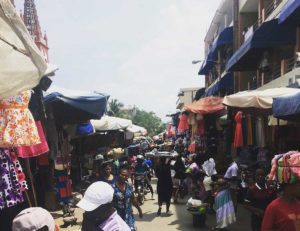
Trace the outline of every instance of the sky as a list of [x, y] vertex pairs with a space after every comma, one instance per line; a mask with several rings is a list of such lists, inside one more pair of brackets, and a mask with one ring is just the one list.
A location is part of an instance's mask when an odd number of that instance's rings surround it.
[[[204, 60], [204, 38], [217, 8], [220, 4], [220, 0], [86, 0], [35, 0], [42, 31], [46, 31], [48, 37], [50, 62], [60, 67], [53, 79], [53, 84], [69, 89], [102, 92], [110, 95], [110, 98], [116, 99], [128, 106], [136, 106], [140, 109], [154, 112], [166, 122], [165, 115], [176, 112], [177, 95], [180, 88], [204, 86], [204, 76], [199, 76], [198, 73], [201, 63], [193, 65], [192, 60]], [[21, 10], [25, 0], [15, 0], [17, 10]]]

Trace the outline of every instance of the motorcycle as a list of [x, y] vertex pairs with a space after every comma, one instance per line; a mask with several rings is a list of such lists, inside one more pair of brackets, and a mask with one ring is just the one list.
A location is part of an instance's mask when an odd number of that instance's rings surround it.
[[140, 173], [135, 173], [135, 191], [137, 195], [137, 200], [139, 204], [140, 205], [144, 204], [146, 194], [150, 191], [147, 190], [147, 184], [146, 186], [145, 178], [147, 177], [145, 173], [139, 174]]

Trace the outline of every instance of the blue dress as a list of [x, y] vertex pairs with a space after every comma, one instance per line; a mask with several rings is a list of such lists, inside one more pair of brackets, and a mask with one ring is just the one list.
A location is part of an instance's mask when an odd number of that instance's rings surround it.
[[131, 200], [131, 198], [133, 194], [133, 188], [127, 182], [126, 185], [125, 190], [123, 193], [116, 184], [115, 182], [112, 186], [113, 186], [114, 190], [114, 194], [113, 203], [118, 213], [121, 217], [127, 224], [132, 230], [135, 230], [135, 219], [133, 215]]

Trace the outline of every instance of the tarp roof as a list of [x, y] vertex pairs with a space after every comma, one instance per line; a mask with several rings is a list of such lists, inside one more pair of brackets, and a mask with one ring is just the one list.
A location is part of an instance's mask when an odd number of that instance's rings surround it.
[[99, 120], [91, 120], [91, 122], [94, 127], [96, 131], [101, 131], [118, 130], [122, 129], [124, 130], [132, 125], [132, 121], [131, 120], [115, 117], [108, 116], [104, 116]]
[[107, 103], [109, 96], [101, 93], [93, 92], [87, 92], [83, 91], [71, 90], [66, 89], [55, 86], [51, 86], [45, 94], [44, 99], [45, 104], [51, 104], [55, 118], [58, 123], [68, 124], [82, 122], [92, 119], [100, 119], [105, 112], [107, 107]]
[[273, 20], [265, 22], [250, 36], [230, 58], [226, 65], [226, 71], [247, 71], [256, 70], [261, 59], [263, 52], [268, 48], [278, 48], [284, 46], [291, 45], [295, 44], [296, 40], [296, 27], [292, 25], [278, 24], [278, 19], [273, 19]]
[[294, 94], [286, 96], [278, 97], [273, 99], [273, 105], [272, 109], [274, 116], [275, 117], [286, 120], [296, 121], [300, 121], [300, 89], [295, 89], [297, 90]]
[[299, 25], [300, 21], [300, 1], [298, 0], [289, 0], [286, 4], [282, 9], [279, 15], [278, 20], [279, 23], [288, 22], [290, 22], [295, 23]]
[[224, 110], [224, 105], [222, 104], [223, 98], [219, 97], [216, 97], [210, 96], [208, 97], [202, 98], [184, 107], [184, 110], [198, 114], [210, 114], [218, 112]]
[[216, 94], [222, 90], [228, 90], [233, 89], [233, 73], [231, 72], [227, 72], [219, 79], [218, 79], [212, 84], [206, 90], [203, 97], [212, 96]]
[[43, 56], [35, 44], [31, 36], [27, 30], [22, 20], [9, 0], [0, 0], [0, 78], [0, 99], [16, 95], [23, 91], [31, 89], [37, 85], [42, 77], [55, 71], [57, 68], [56, 66], [47, 64]]
[[272, 108], [273, 98], [276, 97], [282, 96], [295, 93], [296, 92], [300, 90], [292, 88], [280, 87], [282, 88], [273, 88], [264, 90], [260, 90], [244, 91], [224, 97], [223, 104], [224, 104], [231, 107], [240, 108], [251, 108], [266, 109], [270, 109]]
[[140, 135], [146, 135], [147, 133], [147, 129], [146, 129], [143, 127], [136, 125], [132, 124], [134, 125], [129, 126], [127, 129], [127, 131], [131, 132], [135, 134], [135, 136]]

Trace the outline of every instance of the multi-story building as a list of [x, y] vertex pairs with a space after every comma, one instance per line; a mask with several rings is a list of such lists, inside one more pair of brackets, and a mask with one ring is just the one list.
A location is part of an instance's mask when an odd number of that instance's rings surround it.
[[199, 87], [195, 87], [197, 88], [181, 88], [177, 96], [178, 96], [178, 98], [176, 104], [176, 109], [183, 109], [183, 107], [187, 105], [192, 103], [194, 100], [198, 90], [201, 88]]
[[[299, 56], [300, 48], [300, 3], [296, 0], [224, 0], [217, 11], [205, 39], [206, 59], [198, 73], [206, 75], [206, 95], [226, 94], [227, 92], [220, 93], [220, 89], [228, 87], [228, 85], [222, 83], [222, 78], [231, 73], [231, 77], [234, 81], [234, 92], [250, 89], [263, 89], [290, 85], [297, 81], [300, 76], [300, 60]], [[224, 46], [217, 45], [222, 38], [225, 29], [232, 26], [232, 41]], [[229, 51], [224, 53], [224, 47]], [[231, 84], [233, 81], [223, 81]], [[234, 52], [229, 52], [231, 47]]]

